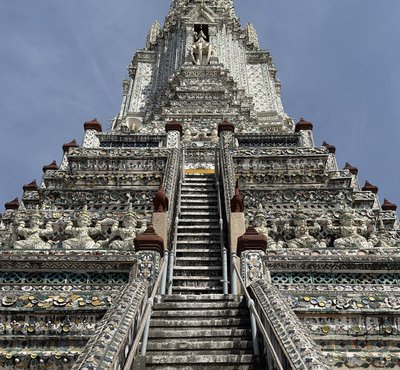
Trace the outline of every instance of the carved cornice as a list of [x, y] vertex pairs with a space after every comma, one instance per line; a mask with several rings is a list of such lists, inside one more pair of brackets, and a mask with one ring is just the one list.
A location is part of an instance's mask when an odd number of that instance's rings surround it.
[[39, 252], [34, 253], [30, 252], [22, 253], [10, 250], [11, 251], [2, 251], [0, 255], [0, 271], [6, 271], [8, 270], [13, 271], [17, 270], [36, 271], [46, 271], [50, 270], [59, 271], [78, 270], [91, 271], [95, 271], [100, 268], [104, 271], [112, 271], [129, 272], [136, 263], [136, 258], [133, 252], [124, 253], [119, 251], [118, 255], [109, 255], [97, 250], [92, 252], [92, 254], [77, 254], [77, 252], [60, 252], [53, 254], [48, 251]]
[[286, 271], [313, 271], [317, 272], [332, 271], [343, 271], [347, 272], [362, 271], [372, 271], [376, 273], [388, 271], [400, 271], [400, 252], [399, 248], [392, 248], [396, 250], [394, 251], [389, 248], [383, 248], [378, 251], [376, 248], [358, 250], [344, 249], [313, 250], [299, 250], [297, 253], [292, 251], [267, 251], [267, 256], [264, 257], [264, 261], [267, 267], [271, 272]]

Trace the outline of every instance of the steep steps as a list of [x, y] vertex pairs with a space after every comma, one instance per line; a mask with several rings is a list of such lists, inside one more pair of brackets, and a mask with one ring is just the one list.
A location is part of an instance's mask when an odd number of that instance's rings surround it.
[[177, 230], [176, 264], [174, 268], [172, 294], [193, 294], [222, 293], [222, 264], [220, 244], [221, 239], [219, 222], [218, 201], [218, 193], [216, 187], [214, 175], [192, 175], [186, 174], [181, 189], [181, 210]]
[[207, 369], [230, 370], [252, 370], [261, 369], [254, 356], [249, 313], [242, 296], [224, 295], [222, 280], [223, 272], [221, 252], [221, 236], [220, 231], [217, 192], [214, 175], [186, 175], [181, 190], [181, 211], [178, 222], [177, 233], [176, 259], [173, 274], [172, 295], [162, 296], [162, 300], [154, 305], [151, 318], [146, 357], [146, 369], [163, 370], [203, 370]]
[[201, 369], [244, 369], [248, 370], [261, 368], [255, 366], [255, 359], [253, 352], [252, 341], [248, 310], [242, 297], [219, 294], [206, 294], [202, 295], [178, 295], [164, 296], [162, 302], [155, 304], [150, 324], [149, 339], [146, 357], [146, 369], [190, 369], [194, 370]]

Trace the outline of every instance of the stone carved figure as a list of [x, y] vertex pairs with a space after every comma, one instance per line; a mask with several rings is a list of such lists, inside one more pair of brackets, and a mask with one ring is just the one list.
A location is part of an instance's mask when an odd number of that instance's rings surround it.
[[213, 129], [211, 133], [211, 142], [215, 144], [218, 144], [219, 142], [218, 131], [217, 129]]
[[41, 217], [38, 209], [31, 217], [29, 221], [29, 225], [30, 226], [26, 227], [24, 222], [21, 222], [17, 227], [16, 231], [19, 238], [22, 238], [22, 240], [17, 240], [14, 244], [14, 249], [34, 249], [38, 250], [43, 249], [51, 249], [51, 244], [44, 240], [48, 238], [53, 232], [51, 226], [47, 225], [46, 229], [40, 229], [41, 221]]
[[359, 234], [356, 226], [354, 223], [355, 216], [353, 211], [350, 209], [346, 209], [341, 212], [339, 232], [341, 236], [334, 241], [334, 247], [343, 248], [367, 248], [374, 247], [372, 243], [368, 242], [366, 238]]
[[93, 238], [95, 238], [97, 246], [101, 249], [107, 249], [110, 244], [118, 234], [118, 229], [119, 231], [118, 224], [118, 220], [111, 218], [106, 218], [98, 222], [98, 226], [100, 226], [99, 231], [102, 232], [98, 235], [94, 236], [92, 235]]
[[140, 219], [137, 225], [137, 235], [140, 235], [144, 233], [147, 229], [147, 220], [143, 218], [144, 219]]
[[192, 61], [196, 65], [208, 65], [213, 52], [213, 48], [211, 44], [206, 40], [206, 36], [201, 27], [200, 32], [194, 32], [194, 40], [195, 40], [193, 44], [190, 48], [190, 53]]
[[377, 237], [379, 241], [379, 243], [375, 246], [380, 247], [400, 247], [400, 233], [394, 229], [390, 230], [386, 230], [382, 220], [380, 220], [379, 225], [379, 227], [377, 233]]
[[333, 236], [335, 232], [335, 229], [329, 216], [325, 214], [323, 214], [316, 219], [316, 223], [319, 227], [318, 236], [321, 241], [323, 239], [325, 244], [329, 247], [333, 246], [332, 244]]
[[287, 248], [308, 248], [312, 249], [325, 248], [326, 244], [322, 241], [320, 241], [310, 234], [306, 219], [304, 215], [299, 212], [294, 218], [294, 228], [293, 226], [294, 237], [287, 242]]
[[187, 129], [184, 130], [184, 134], [182, 138], [182, 142], [186, 143], [190, 142], [192, 137], [191, 132], [191, 130], [187, 128]]
[[65, 229], [65, 233], [72, 236], [72, 237], [64, 241], [63, 245], [65, 249], [95, 249], [97, 246], [95, 240], [90, 236], [101, 233], [101, 226], [96, 224], [96, 227], [90, 227], [91, 222], [91, 218], [86, 205], [85, 205], [82, 211], [81, 211], [76, 214], [77, 224], [75, 228], [72, 223], [73, 222], [69, 222]]
[[130, 204], [130, 207], [123, 219], [123, 223], [122, 227], [117, 229], [116, 234], [117, 238], [110, 243], [110, 249], [127, 249], [134, 250], [134, 239], [136, 236], [136, 232], [137, 220], [136, 216], [132, 211], [132, 207]]
[[265, 235], [267, 238], [267, 247], [272, 249], [281, 248], [282, 248], [284, 243], [280, 240], [276, 241], [273, 237], [273, 235], [276, 235], [277, 231], [276, 226], [274, 223], [271, 228], [268, 228], [266, 222], [266, 218], [264, 210], [261, 204], [259, 204], [257, 212], [254, 218], [254, 222], [253, 222], [256, 230], [261, 234]]

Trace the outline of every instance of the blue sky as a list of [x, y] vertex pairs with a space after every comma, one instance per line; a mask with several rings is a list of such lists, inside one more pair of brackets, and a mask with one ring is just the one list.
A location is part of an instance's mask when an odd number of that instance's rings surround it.
[[[22, 185], [41, 177], [41, 167], [55, 159], [59, 164], [62, 154], [61, 145], [75, 138], [80, 142], [83, 134], [83, 122], [96, 116], [106, 127], [119, 109], [121, 99], [121, 82], [127, 75], [126, 69], [136, 49], [143, 47], [148, 29], [155, 18], [162, 21], [169, 8], [169, 0], [18, 0], [12, 1], [0, 0], [0, 191], [0, 211], [5, 202], [22, 195]], [[251, 20], [258, 31], [261, 45], [271, 52], [283, 85], [282, 96], [286, 111], [296, 120], [303, 116], [314, 123], [314, 133], [317, 145], [324, 140], [337, 146], [337, 157], [340, 168], [348, 161], [359, 168], [360, 183], [367, 179], [378, 186], [380, 199], [387, 198], [400, 206], [399, 186], [400, 88], [400, 1], [394, 0], [236, 0], [236, 10], [244, 25]]]

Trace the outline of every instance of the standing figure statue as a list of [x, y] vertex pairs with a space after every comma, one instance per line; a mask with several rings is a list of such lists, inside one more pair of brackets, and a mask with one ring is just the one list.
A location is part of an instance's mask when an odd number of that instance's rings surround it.
[[290, 239], [287, 243], [287, 247], [295, 249], [298, 248], [304, 248], [315, 249], [326, 248], [326, 245], [324, 241], [320, 241], [309, 233], [309, 228], [307, 224], [306, 216], [299, 212], [293, 217], [293, 221], [294, 225], [293, 230], [294, 237]]
[[255, 229], [261, 234], [267, 237], [267, 245], [269, 249], [275, 249], [283, 247], [283, 241], [275, 241], [273, 236], [276, 235], [276, 225], [272, 225], [269, 229], [267, 226], [266, 216], [263, 208], [261, 202], [258, 207], [257, 212], [254, 217], [254, 221], [253, 221]]
[[91, 235], [97, 234], [101, 233], [101, 226], [97, 225], [96, 227], [90, 227], [91, 221], [91, 217], [89, 213], [86, 204], [82, 211], [76, 213], [76, 227], [73, 226], [72, 221], [67, 225], [65, 229], [65, 234], [72, 236], [63, 242], [64, 249], [93, 249], [97, 247], [95, 242]]
[[113, 249], [134, 250], [134, 239], [136, 235], [137, 218], [132, 209], [132, 204], [130, 204], [128, 211], [123, 218], [123, 224], [116, 232], [116, 238], [110, 244], [110, 249], [115, 250]]
[[44, 249], [51, 249], [51, 244], [46, 241], [49, 236], [52, 235], [52, 228], [48, 225], [45, 229], [41, 229], [41, 216], [38, 209], [36, 209], [35, 213], [32, 214], [30, 218], [28, 227], [25, 226], [25, 223], [20, 223], [17, 228], [17, 233], [18, 237], [22, 239], [15, 242], [13, 247], [16, 249], [33, 249], [37, 250]]
[[208, 65], [210, 61], [213, 51], [212, 45], [208, 42], [207, 43], [207, 38], [201, 27], [200, 32], [194, 32], [194, 38], [195, 42], [193, 44], [190, 48], [191, 57], [194, 64], [197, 65]]
[[351, 209], [346, 209], [341, 212], [339, 232], [339, 238], [335, 239], [334, 243], [334, 247], [343, 248], [366, 248], [373, 247], [372, 243], [367, 241], [367, 239], [358, 233], [357, 227], [355, 224], [355, 212]]

